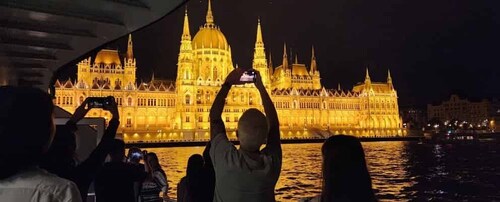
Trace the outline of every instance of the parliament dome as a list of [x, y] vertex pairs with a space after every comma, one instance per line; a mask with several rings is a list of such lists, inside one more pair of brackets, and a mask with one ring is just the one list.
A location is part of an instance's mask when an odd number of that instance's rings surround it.
[[220, 49], [227, 50], [229, 46], [225, 37], [218, 27], [205, 25], [205, 26], [200, 29], [194, 37], [193, 40], [193, 45], [194, 49], [207, 48], [216, 48]]
[[194, 49], [207, 48], [215, 48], [219, 49], [228, 50], [229, 46], [227, 42], [226, 38], [222, 32], [221, 32], [219, 27], [215, 25], [211, 7], [211, 1], [209, 0], [208, 4], [208, 8], [206, 18], [206, 22], [202, 28], [197, 32], [192, 41]]

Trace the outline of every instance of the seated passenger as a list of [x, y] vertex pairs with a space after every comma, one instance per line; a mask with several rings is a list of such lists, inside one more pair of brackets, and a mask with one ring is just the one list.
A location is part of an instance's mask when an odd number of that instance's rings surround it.
[[56, 176], [38, 167], [42, 155], [48, 151], [54, 136], [55, 129], [53, 117], [53, 111], [54, 107], [52, 100], [48, 94], [38, 89], [23, 87], [0, 87], [0, 201], [14, 201], [18, 202], [31, 201], [62, 202], [74, 201], [81, 202], [80, 194], [76, 185], [70, 181]]
[[[275, 201], [274, 190], [280, 174], [282, 161], [282, 152], [281, 148], [279, 124], [276, 110], [262, 82], [259, 72], [255, 71], [256, 78], [255, 85], [260, 93], [264, 109], [267, 117], [257, 109], [253, 108], [249, 109], [244, 112], [239, 120], [237, 130], [237, 136], [240, 142], [240, 148], [238, 149], [229, 141], [226, 132], [224, 123], [221, 117], [227, 95], [232, 85], [243, 84], [240, 78], [245, 71], [236, 67], [227, 77], [215, 99], [210, 112], [211, 141], [210, 156], [215, 170], [216, 182], [214, 197], [214, 201], [224, 201], [228, 202], [237, 201], [241, 202], [248, 201]], [[260, 150], [261, 145], [266, 142], [267, 137], [267, 143], [265, 148]]]
[[322, 168], [323, 180], [322, 191], [321, 195], [314, 198], [304, 199], [301, 201], [322, 202], [334, 202], [338, 201], [347, 202], [358, 202], [356, 201], [370, 202], [377, 201], [373, 192], [370, 175], [366, 165], [364, 152], [360, 142], [355, 136], [341, 135], [335, 135], [328, 138], [325, 142], [322, 147], [323, 164]]
[[113, 97], [112, 102], [109, 106], [105, 106], [103, 109], [111, 112], [112, 116], [101, 140], [95, 149], [94, 149], [86, 160], [80, 163], [76, 157], [76, 142], [75, 133], [77, 129], [76, 123], [84, 118], [84, 117], [90, 109], [87, 105], [88, 101], [88, 97], [75, 111], [74, 113], [65, 126], [58, 126], [56, 136], [55, 135], [53, 146], [45, 156], [42, 162], [41, 167], [59, 176], [75, 182], [79, 189], [83, 201], [87, 201], [87, 195], [90, 185], [95, 178], [99, 170], [101, 170], [104, 162], [109, 152], [117, 131], [119, 124], [119, 115], [117, 105]]
[[95, 187], [97, 202], [110, 202], [114, 201], [127, 202], [132, 202], [137, 201], [134, 190], [134, 182], [142, 182], [146, 174], [144, 170], [139, 168], [138, 167], [124, 162], [125, 158], [125, 143], [121, 140], [114, 140], [114, 144], [111, 145], [111, 151], [110, 153], [111, 161], [104, 164], [103, 168], [96, 177], [94, 185]]

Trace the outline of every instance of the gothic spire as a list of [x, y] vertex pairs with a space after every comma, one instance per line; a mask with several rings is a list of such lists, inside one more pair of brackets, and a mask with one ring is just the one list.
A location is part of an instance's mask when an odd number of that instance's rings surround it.
[[392, 79], [391, 75], [390, 70], [388, 70], [387, 83], [392, 83]]
[[257, 31], [256, 42], [256, 46], [257, 48], [257, 44], [263, 44], [263, 39], [262, 34], [260, 20], [260, 16], [258, 19]]
[[283, 54], [283, 58], [282, 67], [285, 69], [289, 68], [288, 67], [288, 59], [287, 54], [286, 41], [284, 44]]
[[312, 46], [312, 50], [311, 61], [310, 71], [311, 73], [315, 73], [317, 70], [316, 58], [315, 57], [314, 46]]
[[191, 37], [189, 28], [188, 11], [186, 6], [184, 20], [183, 31], [181, 39], [182, 41], [191, 40]]
[[129, 33], [128, 42], [126, 57], [128, 59], [132, 59], [132, 60], [134, 59], [133, 56], [134, 58], [133, 53], [133, 45], [131, 33], [130, 35]]
[[214, 18], [212, 13], [211, 4], [211, 0], [208, 0], [208, 8], [206, 18], [206, 24], [204, 25], [212, 25], [213, 27], [214, 23]]
[[366, 69], [365, 81], [365, 85], [367, 83], [371, 83], [371, 79], [370, 79], [368, 67]]
[[299, 64], [298, 61], [298, 54], [295, 54], [295, 60], [294, 64]]
[[269, 53], [268, 68], [269, 68], [270, 76], [274, 75], [273, 74], [274, 69], [272, 61], [272, 56], [270, 51]]

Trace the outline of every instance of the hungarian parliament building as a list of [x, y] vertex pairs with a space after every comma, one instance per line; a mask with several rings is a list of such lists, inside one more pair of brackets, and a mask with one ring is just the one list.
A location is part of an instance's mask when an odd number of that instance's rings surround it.
[[[88, 97], [114, 96], [119, 106], [121, 126], [119, 130], [126, 142], [179, 140], [188, 141], [209, 139], [209, 112], [213, 101], [225, 78], [234, 68], [231, 54], [231, 48], [220, 28], [215, 23], [209, 1], [205, 22], [192, 39], [191, 35], [187, 11], [185, 15], [178, 57], [176, 81], [157, 80], [153, 77], [149, 82], [137, 82], [136, 74], [137, 68], [133, 50], [132, 36], [129, 35], [126, 54], [121, 56], [117, 50], [102, 49], [94, 58], [88, 57], [77, 64], [77, 80], [58, 81], [55, 84], [56, 95], [55, 104], [72, 113]], [[260, 19], [256, 27], [256, 40], [252, 68], [260, 71], [264, 85], [270, 94], [278, 113], [282, 138], [290, 139], [299, 138], [320, 138], [335, 134], [349, 134], [361, 137], [401, 136], [406, 134], [399, 114], [397, 93], [395, 89], [389, 71], [385, 82], [373, 82], [367, 69], [364, 81], [354, 86], [352, 90], [327, 89], [321, 85], [321, 79], [313, 49], [310, 65], [302, 64], [288, 56], [285, 43], [281, 65], [276, 67], [272, 65], [271, 57], [266, 57]], [[230, 138], [235, 138], [238, 119], [247, 108], [263, 109], [258, 91], [252, 83], [233, 87], [227, 96], [223, 117]], [[92, 109], [87, 116], [110, 118], [110, 113], [101, 109]]]

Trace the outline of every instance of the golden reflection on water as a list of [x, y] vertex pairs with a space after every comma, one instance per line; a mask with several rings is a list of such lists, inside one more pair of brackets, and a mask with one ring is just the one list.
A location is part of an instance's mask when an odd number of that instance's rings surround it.
[[[321, 144], [314, 143], [312, 144], [290, 144], [282, 145], [283, 149], [283, 164], [280, 178], [276, 187], [276, 199], [280, 201], [295, 201], [303, 197], [313, 196], [318, 195], [321, 191]], [[363, 144], [367, 162], [372, 178], [373, 187], [379, 198], [389, 199], [406, 198], [400, 195], [404, 189], [413, 185], [413, 180], [405, 170], [408, 160], [405, 156], [404, 142], [369, 142]], [[193, 154], [201, 154], [205, 147], [178, 147], [176, 148], [161, 148], [147, 149], [148, 151], [157, 153], [163, 167], [167, 173], [169, 184], [169, 195], [174, 198], [176, 197], [177, 182], [184, 176], [188, 158]]]

